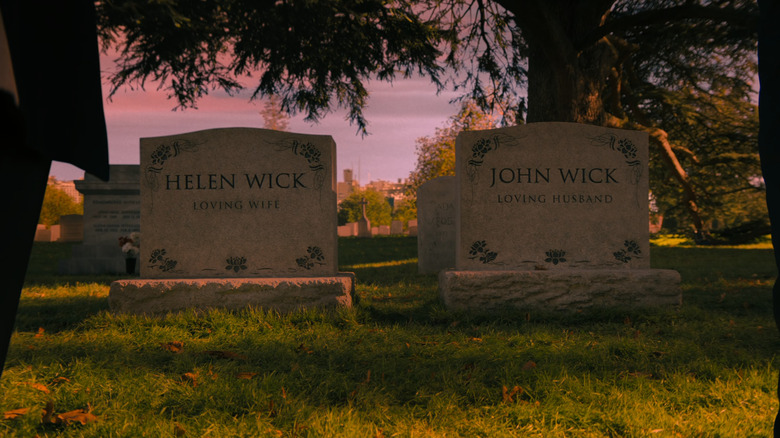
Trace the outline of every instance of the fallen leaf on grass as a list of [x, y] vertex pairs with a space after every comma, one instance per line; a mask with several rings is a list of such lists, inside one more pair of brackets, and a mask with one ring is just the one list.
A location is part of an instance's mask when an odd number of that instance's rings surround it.
[[538, 366], [537, 365], [534, 361], [528, 361], [523, 365], [522, 370], [526, 371], [529, 370], [534, 369]]
[[189, 384], [195, 387], [198, 385], [197, 380], [197, 375], [193, 373], [187, 372], [189, 373], [184, 373], [181, 377], [182, 382]]
[[313, 350], [310, 349], [303, 344], [300, 344], [297, 348], [297, 350], [306, 354], [313, 354]]
[[67, 382], [71, 382], [70, 381], [68, 378], [60, 376], [53, 379], [50, 383], [50, 385], [56, 385]]
[[44, 393], [50, 393], [50, 390], [44, 385], [39, 383], [29, 382], [23, 382], [19, 384], [29, 386]]
[[502, 386], [502, 398], [504, 403], [514, 402], [514, 396], [519, 395], [523, 393], [523, 389], [519, 386], [514, 386], [510, 391], [506, 386]]
[[174, 436], [177, 437], [181, 437], [186, 435], [186, 430], [178, 423], [174, 423]]
[[94, 422], [99, 420], [99, 418], [88, 411], [82, 409], [78, 409], [61, 414], [57, 414], [53, 422], [57, 424], [63, 424], [67, 425], [72, 424], [77, 422], [85, 425], [89, 423]]
[[9, 411], [4, 412], [4, 419], [15, 419], [22, 416], [27, 414], [29, 412], [29, 408], [19, 408], [21, 409], [17, 409]]
[[166, 343], [162, 343], [160, 344], [162, 348], [168, 351], [175, 353], [181, 353], [183, 350], [183, 343], [179, 341], [173, 341]]
[[256, 372], [242, 372], [237, 374], [237, 378], [240, 379], [246, 379], [248, 380], [253, 378], [259, 374]]
[[209, 350], [202, 353], [216, 358], [230, 359], [239, 360], [247, 360], [246, 356], [241, 355], [233, 352], [228, 351], [214, 350]]
[[44, 331], [43, 327], [39, 327], [38, 331], [37, 332], [34, 336], [36, 338], [40, 338], [44, 336], [45, 330]]

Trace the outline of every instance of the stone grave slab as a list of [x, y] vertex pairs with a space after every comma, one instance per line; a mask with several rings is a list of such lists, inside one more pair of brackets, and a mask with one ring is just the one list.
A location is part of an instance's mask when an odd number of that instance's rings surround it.
[[[351, 276], [338, 274], [335, 174], [336, 145], [330, 136], [298, 134], [251, 128], [221, 128], [161, 137], [141, 139], [141, 228], [143, 239], [139, 256], [141, 280], [127, 280], [112, 284], [109, 300], [112, 309], [140, 309], [126, 304], [138, 299], [138, 290], [155, 299], [145, 302], [146, 312], [179, 309], [172, 302], [180, 298], [189, 303], [184, 307], [231, 307], [252, 305], [285, 310], [291, 305], [271, 298], [287, 291], [298, 307], [316, 306], [324, 302], [351, 303]], [[222, 302], [214, 296], [232, 296]], [[312, 289], [320, 292], [291, 292]]]
[[456, 176], [443, 176], [431, 180], [421, 185], [417, 192], [417, 206], [418, 236], [417, 240], [418, 252], [418, 273], [423, 274], [436, 274], [442, 270], [455, 267], [455, 228], [457, 197], [456, 184]]
[[403, 222], [398, 220], [394, 220], [391, 222], [390, 229], [390, 234], [393, 235], [402, 235], [403, 233]]
[[65, 215], [60, 217], [60, 237], [59, 241], [64, 242], [79, 242], [84, 240], [84, 234], [83, 215], [73, 214], [75, 215]]
[[50, 234], [51, 242], [55, 242], [60, 241], [61, 233], [61, 227], [58, 223], [58, 225], [52, 225], [50, 228]]
[[389, 236], [390, 234], [390, 226], [388, 225], [380, 225], [378, 228], [378, 235]]
[[[459, 134], [456, 144], [457, 199], [455, 269], [440, 273], [440, 292], [444, 301], [454, 308], [475, 306], [485, 307], [484, 303], [469, 299], [500, 284], [506, 284], [505, 292], [491, 299], [496, 306], [532, 307], [541, 303], [530, 298], [531, 284], [539, 278], [557, 279], [557, 271], [570, 280], [570, 294], [579, 294], [577, 285], [586, 284], [601, 291], [608, 284], [615, 285], [609, 294], [631, 294], [637, 287], [630, 281], [644, 271], [644, 277], [657, 275], [659, 281], [646, 281], [658, 294], [649, 293], [642, 305], [653, 302], [658, 306], [680, 304], [679, 275], [650, 269], [649, 248], [648, 169], [648, 137], [646, 133], [570, 123], [551, 122], [483, 131], [469, 131]], [[571, 310], [577, 310], [607, 304], [609, 300], [595, 301], [573, 296]], [[465, 288], [472, 289], [473, 294], [455, 293]], [[468, 279], [468, 287], [457, 283]], [[529, 295], [527, 302], [516, 297]], [[475, 286], [481, 280], [484, 287]]]
[[138, 165], [111, 165], [109, 181], [105, 182], [90, 174], [86, 174], [83, 180], [75, 181], [75, 188], [84, 195], [84, 211], [80, 228], [78, 216], [62, 216], [61, 221], [62, 226], [61, 235], [62, 241], [73, 241], [77, 239], [79, 227], [83, 234], [82, 244], [73, 246], [70, 259], [60, 261], [59, 272], [63, 274], [121, 274], [125, 272], [125, 259], [118, 243], [118, 239], [140, 230], [140, 174]]
[[409, 220], [407, 224], [408, 226], [408, 235], [411, 236], [417, 236], [418, 234], [418, 219], [412, 219], [414, 220]]
[[357, 236], [357, 222], [351, 222], [344, 225], [338, 227], [338, 237], [350, 237]]
[[36, 228], [34, 239], [35, 242], [52, 242], [51, 235], [51, 230], [47, 229], [46, 225], [42, 224], [38, 224]]

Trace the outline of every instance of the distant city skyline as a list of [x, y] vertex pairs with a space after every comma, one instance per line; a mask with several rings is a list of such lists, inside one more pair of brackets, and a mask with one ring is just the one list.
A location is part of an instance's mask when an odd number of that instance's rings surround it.
[[[437, 95], [434, 85], [426, 78], [398, 79], [392, 84], [376, 81], [366, 84], [371, 96], [364, 111], [368, 123], [369, 136], [361, 137], [355, 126], [345, 120], [346, 111], [339, 110], [327, 115], [316, 124], [304, 121], [301, 114], [291, 117], [288, 130], [292, 132], [332, 135], [337, 145], [337, 179], [341, 182], [344, 169], [354, 169], [354, 177], [362, 185], [374, 180], [396, 181], [400, 178], [407, 178], [416, 164], [416, 138], [434, 135], [436, 128], [443, 126], [449, 117], [457, 112], [458, 105], [449, 102], [459, 94], [448, 89]], [[198, 102], [198, 108], [172, 111], [176, 102], [167, 98], [164, 91], [157, 90], [157, 84], [147, 84], [146, 90], [124, 88], [104, 104], [109, 143], [109, 164], [139, 164], [139, 139], [221, 127], [263, 127], [263, 120], [260, 114], [264, 101], [248, 101], [254, 83], [246, 81], [247, 90], [231, 97], [220, 91], [212, 92]], [[84, 172], [71, 165], [55, 162], [49, 174], [63, 181], [83, 178]], [[104, 71], [110, 68], [104, 56], [102, 67]], [[104, 100], [108, 93], [108, 85], [104, 79]]]

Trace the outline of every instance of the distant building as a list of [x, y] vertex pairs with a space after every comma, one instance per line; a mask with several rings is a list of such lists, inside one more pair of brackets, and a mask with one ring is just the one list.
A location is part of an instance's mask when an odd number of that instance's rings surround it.
[[371, 189], [380, 193], [384, 196], [393, 207], [401, 200], [405, 198], [405, 190], [407, 185], [405, 181], [399, 178], [396, 183], [382, 180], [372, 181], [362, 187], [353, 178], [353, 169], [344, 169], [343, 174], [344, 182], [337, 182], [337, 198], [339, 203], [351, 194], [360, 190]]
[[372, 181], [365, 186], [366, 189], [372, 189], [381, 193], [386, 197], [394, 209], [398, 202], [406, 198], [404, 193], [407, 185], [403, 180], [399, 178], [396, 183], [382, 180]]
[[81, 203], [83, 200], [83, 196], [75, 187], [75, 181], [61, 181], [57, 180], [54, 176], [49, 176], [47, 184], [56, 188], [68, 194], [75, 203]]
[[344, 169], [343, 172], [344, 182], [337, 182], [337, 202], [339, 203], [342, 201], [352, 193], [358, 190], [359, 188], [358, 182], [353, 179], [353, 169]]

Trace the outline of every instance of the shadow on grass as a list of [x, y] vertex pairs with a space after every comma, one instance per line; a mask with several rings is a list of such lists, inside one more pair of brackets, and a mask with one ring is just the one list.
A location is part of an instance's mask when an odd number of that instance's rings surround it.
[[65, 330], [72, 330], [89, 318], [104, 310], [108, 310], [108, 301], [106, 296], [74, 296], [72, 297], [58, 297], [54, 298], [38, 297], [31, 299], [25, 299], [21, 302], [16, 316], [15, 329], [20, 332], [35, 331], [42, 327], [46, 332], [54, 333]]

